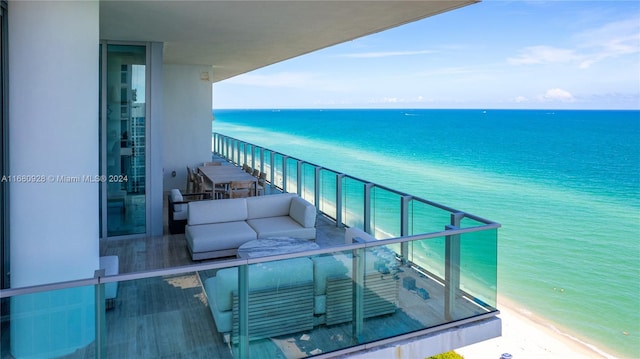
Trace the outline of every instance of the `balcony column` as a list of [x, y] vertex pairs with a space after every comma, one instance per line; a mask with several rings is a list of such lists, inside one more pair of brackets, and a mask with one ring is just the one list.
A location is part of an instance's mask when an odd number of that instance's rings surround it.
[[[445, 318], [449, 321], [453, 320], [455, 315], [456, 300], [459, 296], [460, 286], [460, 234], [455, 234], [453, 235], [447, 235], [445, 239]], [[451, 224], [445, 227], [446, 230], [455, 230], [460, 229], [460, 223], [465, 213], [458, 212], [451, 214]]]
[[[99, 211], [98, 184], [82, 180], [83, 176], [98, 176], [99, 110], [99, 3], [95, 1], [9, 1], [8, 68], [10, 101], [8, 110], [9, 128], [9, 156], [11, 175], [30, 175], [34, 182], [10, 183], [8, 196], [11, 216], [9, 226], [10, 252], [10, 287], [16, 288], [90, 278], [99, 267]], [[67, 355], [95, 341], [94, 288], [89, 286], [75, 288], [13, 297], [11, 301], [10, 341], [8, 350], [15, 358], [34, 357], [57, 357]]]

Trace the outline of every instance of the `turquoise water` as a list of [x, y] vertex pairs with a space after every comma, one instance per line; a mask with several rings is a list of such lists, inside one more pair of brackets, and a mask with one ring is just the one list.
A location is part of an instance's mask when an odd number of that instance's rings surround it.
[[499, 222], [503, 225], [499, 232], [498, 292], [525, 309], [549, 321], [560, 330], [603, 351], [622, 357], [640, 357], [640, 111], [389, 110], [216, 110], [212, 130], [339, 171], [391, 187]]

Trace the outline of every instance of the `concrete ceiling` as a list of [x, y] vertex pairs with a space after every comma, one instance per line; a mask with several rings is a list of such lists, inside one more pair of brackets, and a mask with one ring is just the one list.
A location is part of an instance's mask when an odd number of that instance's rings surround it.
[[186, 1], [130, 1], [100, 0], [100, 35], [102, 40], [125, 41], [156, 41], [164, 43], [164, 62], [170, 64], [184, 64], [213, 66], [214, 82], [320, 49], [480, 1], [478, 0], [458, 0], [436, 1], [419, 0], [409, 1], [327, 1], [309, 0], [287, 1]]

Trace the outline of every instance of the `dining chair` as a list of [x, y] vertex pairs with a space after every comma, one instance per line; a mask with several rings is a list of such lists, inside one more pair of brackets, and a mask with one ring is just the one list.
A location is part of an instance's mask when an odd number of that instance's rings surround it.
[[203, 194], [201, 199], [208, 198], [212, 199], [215, 198], [214, 195], [214, 188], [212, 184], [205, 180], [203, 175], [200, 173], [196, 173], [198, 174], [195, 174], [197, 186], [197, 188], [196, 192], [199, 193]]
[[258, 169], [254, 169], [252, 173], [252, 176], [258, 178], [260, 173], [260, 170]]
[[185, 193], [190, 193], [197, 192], [196, 189], [196, 184], [195, 180], [194, 173], [189, 166], [186, 166], [187, 172], [187, 182], [186, 184]]
[[254, 181], [248, 180], [250, 181], [233, 181], [229, 184], [228, 197], [231, 198], [244, 198], [249, 197], [253, 193]]
[[266, 185], [266, 181], [267, 175], [265, 172], [260, 172], [258, 176], [258, 179], [256, 187], [257, 191], [257, 195], [261, 195], [265, 194]]

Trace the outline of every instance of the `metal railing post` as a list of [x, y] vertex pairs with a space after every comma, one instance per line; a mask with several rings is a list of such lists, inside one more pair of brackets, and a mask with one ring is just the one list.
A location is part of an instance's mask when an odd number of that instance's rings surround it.
[[238, 333], [238, 357], [242, 359], [249, 357], [249, 317], [248, 313], [249, 309], [249, 275], [248, 264], [238, 266], [238, 326], [239, 324]]
[[231, 156], [232, 162], [237, 163], [236, 155], [237, 151], [237, 141], [232, 139], [231, 142], [230, 146], [231, 148]]
[[315, 167], [314, 180], [314, 206], [315, 204], [317, 210], [321, 212], [320, 203], [320, 173], [322, 169], [322, 167]]
[[260, 167], [260, 172], [264, 172], [264, 149], [263, 147], [259, 147], [259, 151]]
[[[447, 235], [445, 238], [445, 318], [449, 321], [453, 320], [453, 314], [456, 308], [456, 300], [459, 296], [460, 288], [460, 237], [459, 233], [454, 235]], [[445, 227], [446, 230], [455, 230], [460, 228], [461, 221], [464, 216], [464, 213], [458, 212], [451, 214], [451, 224]]]
[[342, 217], [343, 204], [342, 201], [342, 194], [343, 190], [342, 185], [343, 179], [346, 175], [341, 173], [336, 175], [336, 226], [341, 229], [344, 225]]
[[365, 278], [365, 251], [363, 248], [353, 249], [353, 256], [352, 269], [353, 277], [352, 288], [353, 292], [352, 311], [352, 335], [354, 344], [362, 343], [364, 327], [364, 302]]
[[217, 138], [218, 134], [217, 133], [213, 133], [213, 140], [212, 138], [213, 144], [213, 154], [216, 154], [218, 152], [217, 149]]
[[[405, 195], [401, 197], [401, 215], [400, 219], [401, 223], [400, 225], [401, 231], [401, 236], [404, 237], [409, 235], [409, 205], [413, 196]], [[403, 242], [401, 246], [401, 256], [404, 265], [408, 261], [409, 255], [409, 242]]]
[[363, 225], [364, 226], [363, 230], [371, 235], [371, 216], [372, 212], [371, 203], [372, 190], [375, 184], [371, 183], [366, 183], [364, 186], [364, 202]]
[[287, 167], [287, 161], [289, 157], [290, 156], [283, 155], [282, 160], [282, 169], [283, 185], [282, 183], [283, 192], [288, 192], [287, 184], [288, 180]]
[[101, 283], [100, 278], [105, 276], [105, 269], [99, 269], [94, 272], [94, 277], [99, 281], [95, 286], [95, 358], [98, 359], [106, 358], [106, 319], [105, 288], [105, 284]]
[[271, 151], [270, 154], [270, 177], [272, 186], [277, 187], [274, 175], [275, 175], [275, 152]]
[[302, 173], [303, 161], [299, 160], [297, 160], [297, 172], [296, 176], [297, 180], [297, 191], [298, 195], [302, 197], [303, 186], [302, 177]]

